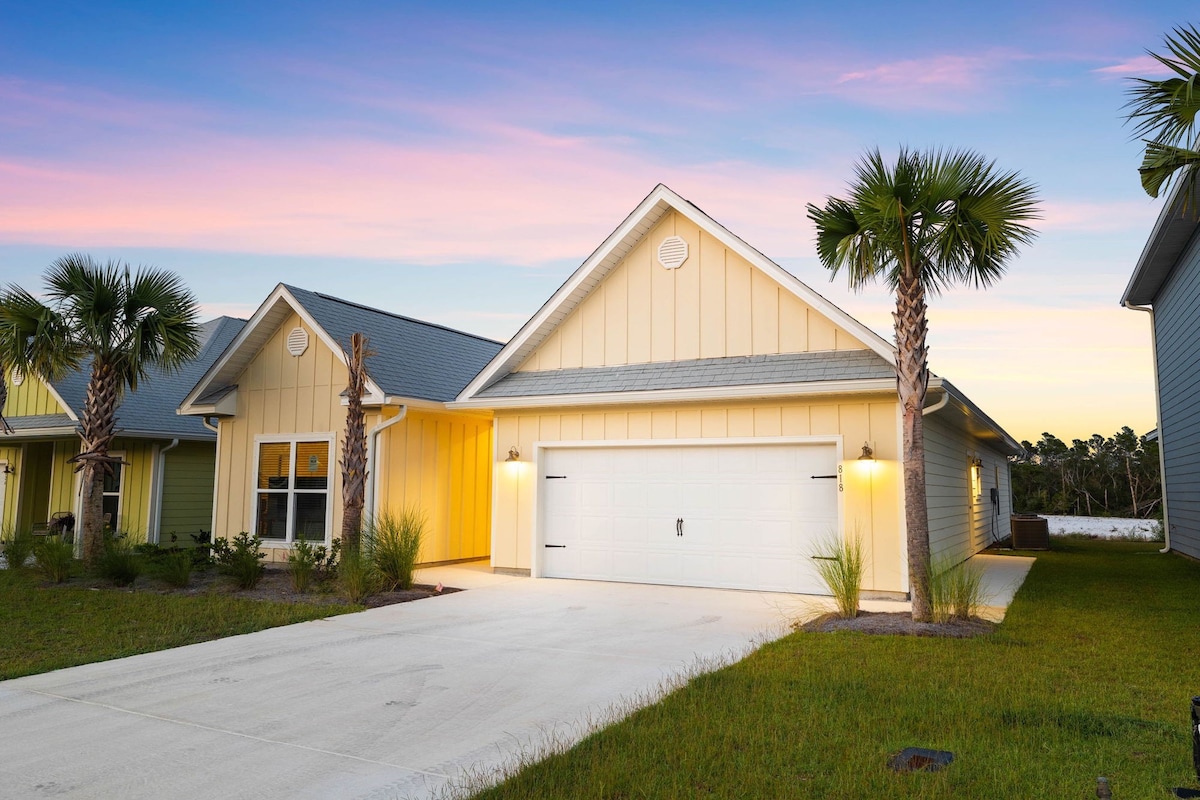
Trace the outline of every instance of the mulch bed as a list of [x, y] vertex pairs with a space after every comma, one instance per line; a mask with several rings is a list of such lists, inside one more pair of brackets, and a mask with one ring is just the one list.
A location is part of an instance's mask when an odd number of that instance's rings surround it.
[[965, 620], [956, 619], [943, 623], [919, 623], [913, 621], [910, 612], [860, 612], [854, 619], [842, 619], [833, 614], [826, 614], [800, 626], [799, 630], [818, 633], [838, 631], [853, 631], [866, 634], [881, 635], [899, 635], [958, 638], [969, 638], [989, 634], [996, 629], [997, 624], [976, 618]]
[[[239, 589], [230, 578], [213, 569], [194, 570], [188, 587], [175, 588], [159, 580], [143, 575], [130, 587], [115, 587], [109, 582], [94, 578], [75, 578], [68, 583], [106, 591], [149, 592], [165, 595], [192, 596], [210, 594], [218, 594], [253, 600], [324, 605], [350, 605], [332, 584], [314, 584], [304, 593], [294, 591], [287, 570], [278, 566], [268, 565], [258, 585], [252, 589]], [[458, 592], [462, 589], [442, 587], [440, 591], [435, 586], [418, 584], [411, 589], [376, 593], [367, 598], [362, 604], [369, 608], [413, 601]]]

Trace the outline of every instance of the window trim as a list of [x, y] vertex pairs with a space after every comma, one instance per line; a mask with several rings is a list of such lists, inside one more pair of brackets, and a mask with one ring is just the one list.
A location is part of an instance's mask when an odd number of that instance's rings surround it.
[[291, 444], [290, 455], [288, 498], [288, 522], [285, 540], [262, 539], [263, 548], [292, 548], [296, 541], [292, 524], [294, 520], [296, 493], [315, 494], [320, 490], [297, 490], [294, 486], [295, 474], [296, 444], [301, 443], [326, 443], [328, 447], [329, 478], [326, 490], [325, 531], [323, 542], [326, 546], [331, 544], [333, 524], [333, 498], [335, 487], [335, 454], [336, 434], [332, 432], [310, 432], [312, 433], [259, 434], [254, 437], [254, 448], [253, 469], [249, 476], [250, 484], [249, 524], [247, 528], [253, 536], [257, 536], [258, 510], [258, 499], [260, 491], [257, 485], [259, 474], [261, 451], [261, 444], [286, 443]]
[[[120, 475], [115, 493], [102, 491], [102, 505], [105, 497], [117, 496], [117, 509], [115, 517], [111, 522], [111, 529], [114, 534], [122, 531], [122, 523], [124, 500], [124, 493], [126, 472], [129, 465], [126, 459], [126, 451], [122, 450], [108, 451], [108, 456], [119, 461]], [[57, 456], [57, 443], [52, 453]], [[53, 481], [53, 474], [50, 479]], [[51, 485], [53, 491], [53, 482]]]

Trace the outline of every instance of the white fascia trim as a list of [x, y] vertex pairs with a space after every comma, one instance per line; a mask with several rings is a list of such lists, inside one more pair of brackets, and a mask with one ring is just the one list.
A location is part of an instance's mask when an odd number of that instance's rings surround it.
[[[213, 414], [218, 412], [201, 410], [212, 406], [195, 406], [196, 400], [207, 392], [213, 379], [220, 374], [261, 324], [266, 316], [281, 302], [289, 306], [316, 334], [319, 339], [332, 351], [342, 364], [348, 367], [348, 360], [342, 348], [315, 320], [283, 284], [278, 284], [271, 294], [266, 298], [218, 360], [214, 362], [179, 406], [176, 412], [182, 415], [203, 414]], [[369, 376], [367, 382], [368, 392], [382, 399], [384, 394]]]
[[75, 411], [69, 406], [58, 391], [50, 382], [39, 377], [42, 383], [50, 394], [63, 409], [65, 414], [73, 421], [78, 422], [79, 418]]
[[78, 436], [79, 430], [74, 427], [56, 427], [54, 428], [48, 428], [21, 430], [17, 430], [11, 434], [7, 434], [5, 438], [25, 440], [50, 437], [73, 436]]
[[451, 409], [487, 408], [491, 409], [552, 407], [588, 405], [652, 404], [715, 400], [744, 400], [784, 396], [803, 396], [878, 393], [895, 394], [895, 378], [818, 382], [727, 386], [700, 388], [629, 391], [514, 397], [508, 398], [485, 398], [457, 401], [447, 405]]
[[503, 371], [517, 352], [527, 343], [609, 256], [612, 252], [650, 213], [661, 202], [665, 203], [777, 281], [800, 299], [837, 324], [855, 334], [861, 341], [891, 364], [895, 365], [895, 350], [888, 342], [833, 304], [666, 186], [659, 184], [606, 240], [567, 280], [459, 395], [459, 402], [469, 401]]

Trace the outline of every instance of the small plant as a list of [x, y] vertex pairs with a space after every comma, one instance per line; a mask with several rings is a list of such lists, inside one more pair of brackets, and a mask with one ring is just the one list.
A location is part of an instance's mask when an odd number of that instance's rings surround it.
[[849, 619], [857, 617], [862, 582], [865, 570], [866, 556], [861, 534], [856, 533], [843, 537], [832, 532], [812, 555], [818, 573], [834, 597], [837, 605], [838, 617]]
[[344, 597], [352, 603], [359, 604], [378, 589], [379, 581], [378, 575], [369, 558], [360, 551], [348, 550], [342, 555], [338, 568], [338, 585]]
[[266, 556], [261, 550], [261, 538], [242, 531], [231, 540], [223, 538], [215, 539], [211, 546], [213, 558], [221, 572], [232, 577], [240, 589], [251, 589], [257, 586], [264, 572], [262, 561]]
[[102, 554], [96, 565], [96, 571], [100, 576], [118, 586], [128, 586], [133, 584], [143, 571], [144, 565], [143, 554], [138, 548], [146, 548], [145, 544], [137, 545], [127, 536], [116, 534], [106, 537]]
[[979, 565], [970, 561], [954, 564], [947, 559], [937, 559], [931, 567], [930, 598], [933, 622], [944, 623], [954, 619], [968, 620], [977, 616], [984, 602], [983, 571]]
[[45, 536], [35, 543], [32, 549], [36, 568], [46, 579], [54, 583], [62, 583], [69, 579], [74, 562], [74, 545], [60, 536]]
[[[198, 567], [208, 567], [212, 564], [213, 547], [211, 531], [202, 531], [197, 534], [188, 534], [194, 544], [192, 554], [194, 565]], [[172, 538], [176, 535], [172, 533]]]
[[194, 564], [193, 556], [189, 551], [176, 548], [165, 552], [155, 563], [155, 570], [158, 577], [169, 585], [178, 588], [182, 588], [189, 585]]
[[365, 551], [379, 577], [384, 591], [405, 590], [412, 588], [414, 571], [427, 525], [427, 516], [417, 508], [409, 506], [396, 515], [386, 512], [379, 517], [368, 521], [364, 531], [364, 543]]
[[317, 569], [318, 559], [318, 550], [324, 551], [324, 546], [317, 547], [304, 540], [299, 540], [294, 545], [287, 558], [287, 567], [294, 590], [301, 593], [306, 593]]
[[20, 533], [10, 530], [0, 534], [0, 550], [8, 567], [15, 570], [23, 569], [34, 549], [34, 538], [31, 532], [25, 531]]

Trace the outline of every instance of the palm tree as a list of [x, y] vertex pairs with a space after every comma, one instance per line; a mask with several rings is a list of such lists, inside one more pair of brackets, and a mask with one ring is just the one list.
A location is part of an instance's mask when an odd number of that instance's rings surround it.
[[808, 204], [808, 216], [815, 224], [819, 261], [835, 275], [844, 268], [853, 290], [881, 278], [896, 294], [894, 321], [898, 394], [903, 413], [903, 466], [909, 570], [915, 621], [931, 619], [929, 596], [930, 557], [922, 414], [928, 382], [926, 296], [960, 283], [986, 289], [1003, 274], [1008, 260], [1036, 234], [1025, 222], [1037, 218], [1034, 187], [1015, 173], [1001, 172], [981, 156], [969, 151], [912, 152], [902, 149], [894, 167], [886, 165], [878, 149], [869, 153], [855, 165], [856, 180], [847, 199], [828, 197], [823, 208]]
[[367, 377], [365, 359], [374, 354], [368, 350], [368, 339], [363, 333], [353, 333], [350, 340], [350, 357], [348, 361], [348, 385], [346, 390], [348, 405], [345, 438], [341, 463], [343, 486], [343, 515], [341, 539], [346, 552], [358, 553], [364, 508], [367, 474], [365, 418], [362, 400], [362, 396], [366, 389]]
[[1184, 182], [1183, 201], [1185, 206], [1194, 201], [1193, 195], [1200, 173], [1196, 168], [1200, 163], [1200, 152], [1197, 148], [1195, 123], [1200, 104], [1200, 33], [1193, 25], [1174, 29], [1174, 35], [1164, 37], [1168, 55], [1148, 53], [1176, 76], [1160, 80], [1136, 78], [1129, 92], [1127, 121], [1134, 123], [1134, 134], [1142, 139], [1145, 145], [1144, 159], [1139, 171], [1143, 188], [1151, 197], [1156, 197], [1178, 177]]
[[81, 451], [74, 459], [81, 474], [82, 496], [80, 528], [85, 559], [92, 564], [103, 550], [103, 478], [114, 470], [115, 459], [109, 456], [109, 448], [116, 435], [117, 409], [124, 391], [137, 391], [139, 382], [149, 378], [152, 370], [171, 372], [197, 356], [199, 347], [196, 300], [177, 276], [164, 270], [140, 268], [132, 275], [128, 266], [110, 261], [100, 265], [84, 254], [72, 254], [54, 261], [44, 278], [46, 304], [19, 286], [9, 286], [0, 295], [0, 362], [38, 374], [48, 381], [59, 380], [66, 372], [87, 367], [90, 371], [84, 407], [80, 422]]

